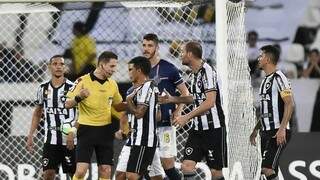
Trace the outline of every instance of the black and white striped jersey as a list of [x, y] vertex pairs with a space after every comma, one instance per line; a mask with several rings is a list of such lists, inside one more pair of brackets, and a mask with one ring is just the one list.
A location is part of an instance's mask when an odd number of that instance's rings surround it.
[[[291, 91], [291, 86], [288, 80], [284, 74], [279, 70], [277, 70], [277, 71], [265, 77], [260, 86], [259, 94], [260, 98], [260, 106], [261, 118], [260, 118], [262, 125], [262, 130], [271, 130], [278, 129], [280, 126], [283, 117], [284, 111], [284, 103], [281, 97], [281, 93], [288, 91], [292, 92]], [[287, 129], [289, 129], [289, 125], [288, 123]]]
[[194, 129], [198, 131], [213, 129], [223, 127], [225, 126], [225, 119], [223, 111], [221, 104], [220, 95], [217, 80], [217, 75], [215, 69], [208, 64], [204, 62], [200, 70], [196, 73], [192, 75], [191, 86], [191, 92], [193, 96], [194, 102], [194, 107], [196, 108], [200, 106], [200, 104], [206, 100], [206, 93], [212, 91], [216, 91], [216, 99], [215, 106], [202, 115], [194, 117]]
[[43, 82], [39, 87], [37, 91], [37, 95], [36, 104], [42, 107], [43, 109], [45, 125], [45, 135], [44, 142], [49, 144], [58, 145], [66, 145], [66, 138], [64, 134], [60, 130], [61, 125], [64, 123], [69, 123], [74, 126], [76, 114], [76, 108], [67, 109], [63, 106], [66, 100], [66, 94], [73, 85], [72, 81], [66, 80], [61, 86], [56, 88], [52, 86], [51, 81]]
[[130, 146], [131, 145], [142, 146], [153, 147], [157, 147], [156, 121], [157, 103], [157, 99], [158, 89], [154, 81], [146, 81], [143, 85], [135, 89], [133, 93], [135, 93], [133, 100], [136, 105], [143, 105], [148, 107], [148, 109], [142, 118], [137, 119], [134, 114], [128, 113], [128, 121], [131, 122], [131, 134], [129, 142], [131, 142]]

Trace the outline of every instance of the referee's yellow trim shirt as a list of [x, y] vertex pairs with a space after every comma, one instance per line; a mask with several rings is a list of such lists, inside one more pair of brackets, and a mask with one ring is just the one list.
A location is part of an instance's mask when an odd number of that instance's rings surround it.
[[77, 79], [73, 88], [71, 88], [67, 95], [68, 98], [73, 99], [77, 95], [79, 95], [81, 88], [87, 88], [91, 94], [87, 98], [78, 103], [79, 115], [78, 119], [78, 123], [83, 125], [98, 126], [102, 126], [106, 125], [111, 124], [111, 110], [112, 104], [117, 104], [122, 102], [122, 97], [119, 92], [117, 84], [114, 80], [108, 79], [103, 81], [95, 77], [93, 73], [89, 73]]

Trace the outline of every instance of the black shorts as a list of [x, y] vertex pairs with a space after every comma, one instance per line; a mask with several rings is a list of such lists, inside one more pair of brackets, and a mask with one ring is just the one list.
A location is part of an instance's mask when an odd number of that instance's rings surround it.
[[152, 163], [156, 148], [156, 147], [137, 146], [131, 146], [131, 148], [128, 162], [126, 171], [129, 172], [136, 173], [141, 175], [147, 173], [148, 169], [148, 168], [151, 164]]
[[[262, 131], [261, 134], [261, 143], [262, 163], [262, 168], [266, 168], [273, 169], [277, 174], [278, 170], [279, 160], [281, 154], [285, 148], [286, 147], [286, 143], [285, 145], [277, 145], [276, 138], [273, 138], [277, 132], [277, 130], [271, 130], [269, 131]], [[287, 143], [288, 143], [291, 137], [291, 133], [288, 129], [286, 132], [286, 139]]]
[[60, 163], [62, 166], [63, 172], [66, 173], [70, 174], [74, 174], [76, 169], [75, 156], [75, 149], [71, 150], [67, 149], [66, 146], [62, 145], [54, 145], [45, 143], [43, 149], [43, 154], [42, 161], [43, 171], [48, 170], [54, 169], [57, 173], [58, 172]]
[[226, 132], [225, 127], [219, 128], [213, 130], [199, 131], [192, 130], [189, 135], [185, 148], [184, 153], [184, 160], [191, 160], [196, 162], [200, 162], [204, 158], [206, 158], [207, 164], [211, 170], [212, 169], [221, 170], [222, 168], [227, 167], [227, 151], [226, 136]]
[[77, 162], [81, 162], [90, 163], [93, 152], [94, 150], [96, 155], [98, 165], [113, 165], [113, 149], [114, 131], [112, 127], [112, 125], [101, 126], [97, 126], [79, 125], [78, 131], [77, 134], [78, 142], [76, 151], [77, 159], [76, 157]]

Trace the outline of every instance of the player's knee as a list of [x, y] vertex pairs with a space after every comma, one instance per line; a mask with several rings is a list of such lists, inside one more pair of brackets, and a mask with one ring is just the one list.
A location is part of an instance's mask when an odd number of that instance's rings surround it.
[[161, 162], [164, 169], [170, 169], [174, 167], [174, 162], [175, 164], [174, 158], [161, 158]]
[[102, 165], [98, 167], [98, 169], [100, 177], [110, 177], [111, 175], [111, 166], [107, 165]]
[[126, 173], [124, 172], [116, 171], [115, 177], [116, 175], [116, 180], [125, 180], [126, 178]]
[[46, 180], [54, 180], [55, 178], [55, 170], [45, 170], [43, 174], [43, 179]]
[[74, 177], [79, 178], [84, 178], [86, 174], [87, 170], [88, 169], [80, 168], [78, 169], [77, 169], [74, 175]]
[[219, 180], [223, 179], [223, 175], [222, 170], [211, 169], [212, 179], [215, 180]]
[[262, 168], [261, 173], [262, 171], [262, 175], [263, 174], [267, 177], [272, 175], [276, 173], [275, 172], [273, 169], [267, 168]]
[[126, 175], [127, 179], [130, 180], [135, 180], [139, 179], [139, 175], [135, 173], [128, 173], [127, 171]]
[[184, 173], [187, 172], [191, 172], [195, 171], [195, 163], [194, 162], [184, 161], [183, 162], [181, 166], [181, 168]]

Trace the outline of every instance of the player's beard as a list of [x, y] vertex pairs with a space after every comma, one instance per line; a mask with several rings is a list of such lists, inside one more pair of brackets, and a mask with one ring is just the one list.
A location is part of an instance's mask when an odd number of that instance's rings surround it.
[[[156, 50], [151, 53], [147, 53], [151, 55], [150, 56], [146, 58], [149, 60], [153, 58], [154, 56], [155, 58], [156, 51]], [[144, 54], [146, 54], [145, 52]]]

